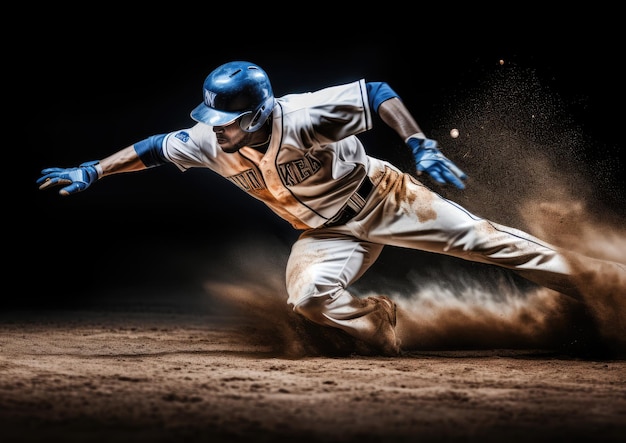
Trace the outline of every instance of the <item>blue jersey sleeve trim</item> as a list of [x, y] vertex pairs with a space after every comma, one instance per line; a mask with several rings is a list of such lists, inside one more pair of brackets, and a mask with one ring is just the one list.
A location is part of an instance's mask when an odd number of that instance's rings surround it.
[[368, 99], [370, 106], [374, 111], [374, 112], [378, 113], [378, 109], [381, 103], [391, 98], [398, 97], [399, 99], [399, 95], [385, 82], [367, 82], [366, 84], [368, 95]]
[[134, 144], [134, 148], [139, 157], [146, 167], [153, 167], [168, 163], [163, 154], [163, 141], [166, 135], [167, 134], [160, 134], [158, 135], [154, 135]]

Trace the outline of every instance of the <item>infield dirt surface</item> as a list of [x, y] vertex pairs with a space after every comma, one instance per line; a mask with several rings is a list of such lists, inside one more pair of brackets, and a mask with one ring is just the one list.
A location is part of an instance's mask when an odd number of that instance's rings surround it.
[[0, 324], [0, 421], [3, 442], [65, 441], [70, 442], [185, 442], [208, 441], [390, 442], [437, 441], [491, 442], [562, 441], [622, 442], [626, 433], [626, 361], [619, 358], [575, 355], [544, 350], [520, 349], [484, 349], [411, 351], [395, 358], [345, 353], [322, 344], [324, 338], [302, 330], [282, 313], [273, 324], [261, 325], [262, 320], [206, 309], [171, 309], [164, 306], [135, 308], [4, 312]]

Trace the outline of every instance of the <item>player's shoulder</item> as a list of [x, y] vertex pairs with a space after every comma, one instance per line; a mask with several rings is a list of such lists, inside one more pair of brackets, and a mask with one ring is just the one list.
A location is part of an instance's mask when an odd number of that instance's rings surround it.
[[338, 101], [342, 101], [351, 96], [361, 96], [365, 85], [365, 79], [360, 79], [351, 82], [331, 85], [318, 89], [310, 91], [295, 93], [290, 93], [277, 98], [277, 102], [286, 107], [297, 109], [297, 108], [321, 106], [329, 104], [333, 104]]

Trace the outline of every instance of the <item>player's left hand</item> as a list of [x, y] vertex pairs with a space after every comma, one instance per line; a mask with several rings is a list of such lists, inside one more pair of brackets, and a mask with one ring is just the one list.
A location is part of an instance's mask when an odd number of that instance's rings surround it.
[[462, 180], [467, 179], [467, 175], [438, 149], [437, 141], [425, 138], [411, 137], [406, 142], [411, 149], [416, 161], [416, 166], [419, 173], [426, 172], [436, 181], [442, 184], [450, 183], [460, 189], [464, 189], [465, 186]]
[[99, 179], [98, 173], [95, 166], [99, 161], [90, 161], [82, 164], [78, 167], [70, 168], [48, 168], [41, 171], [44, 175], [37, 180], [40, 190], [59, 185], [67, 185], [60, 190], [59, 194], [65, 196], [83, 191], [88, 188], [91, 184]]

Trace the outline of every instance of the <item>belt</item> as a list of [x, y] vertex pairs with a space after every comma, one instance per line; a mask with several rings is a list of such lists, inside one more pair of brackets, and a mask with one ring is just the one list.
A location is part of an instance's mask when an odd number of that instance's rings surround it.
[[352, 195], [342, 209], [332, 218], [327, 221], [324, 225], [326, 227], [330, 227], [345, 224], [360, 212], [363, 208], [374, 186], [369, 177], [367, 175], [358, 188]]

